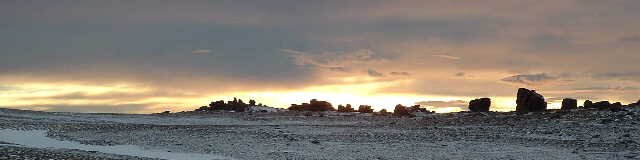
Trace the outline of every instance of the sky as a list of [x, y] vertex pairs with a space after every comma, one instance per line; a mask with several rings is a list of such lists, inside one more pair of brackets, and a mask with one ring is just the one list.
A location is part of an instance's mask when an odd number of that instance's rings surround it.
[[337, 104], [371, 104], [375, 109], [392, 108], [397, 104], [411, 105], [418, 104], [438, 112], [466, 111], [469, 100], [482, 97], [492, 98], [494, 112], [515, 110], [515, 95], [518, 88], [524, 87], [536, 90], [547, 98], [551, 108], [558, 108], [562, 98], [577, 98], [581, 104], [585, 99], [617, 101], [631, 103], [640, 100], [640, 18], [640, 0], [482, 0], [393, 0], [251, 0], [181, 1], [159, 0], [99, 1], [51, 1], [5, 0], [0, 2], [0, 107], [53, 111], [143, 113], [191, 110], [215, 100], [252, 99], [270, 106], [283, 108], [295, 103], [302, 103], [314, 98]]

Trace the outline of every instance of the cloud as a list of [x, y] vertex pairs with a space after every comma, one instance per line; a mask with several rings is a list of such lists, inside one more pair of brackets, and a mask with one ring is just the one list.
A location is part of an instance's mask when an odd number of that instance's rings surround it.
[[617, 86], [613, 87], [609, 86], [592, 86], [594, 87], [589, 87], [573, 88], [573, 90], [584, 91], [633, 91], [640, 90], [640, 87], [628, 86]]
[[[548, 33], [544, 33], [540, 34], [537, 34], [530, 37], [529, 38], [529, 43], [527, 47], [527, 50], [532, 51], [539, 53], [543, 51], [567, 51], [573, 47], [572, 45], [573, 45], [569, 38], [566, 37], [561, 35]], [[567, 53], [571, 53], [569, 52], [564, 52]]]
[[640, 72], [634, 71], [630, 71], [626, 72], [610, 72], [598, 73], [593, 75], [593, 78], [602, 79], [614, 79], [625, 80], [636, 81], [640, 81]]
[[468, 102], [463, 100], [455, 100], [451, 101], [425, 101], [417, 102], [415, 103], [422, 106], [426, 106], [429, 108], [435, 109], [436, 108], [457, 108], [460, 110], [468, 110]]
[[408, 72], [391, 72], [388, 74], [392, 75], [397, 76], [408, 76], [412, 75]]
[[326, 55], [315, 55], [311, 53], [289, 49], [280, 49], [283, 53], [287, 53], [288, 54], [293, 58], [296, 65], [298, 65], [303, 66], [308, 65], [316, 67], [329, 68], [329, 69], [334, 68], [344, 68], [341, 66], [333, 65], [329, 64], [333, 62], [333, 57], [330, 57]]
[[389, 60], [382, 55], [376, 53], [368, 49], [359, 49], [346, 51], [334, 52], [309, 52], [299, 51], [291, 49], [280, 49], [280, 51], [293, 58], [296, 65], [305, 66], [309, 66], [319, 68], [326, 68], [331, 71], [337, 71], [348, 72], [353, 69], [357, 69], [361, 68], [366, 67], [367, 64], [381, 62]]
[[14, 87], [8, 86], [0, 85], [0, 91], [11, 90], [16, 89]]
[[539, 73], [537, 74], [523, 74], [510, 76], [502, 79], [500, 81], [520, 84], [533, 85], [541, 84], [558, 78], [550, 76], [546, 73]]
[[351, 69], [344, 67], [329, 67], [327, 68], [331, 71], [346, 72], [350, 72], [351, 70]]
[[454, 75], [457, 77], [464, 77], [465, 76], [465, 72], [459, 72]]
[[619, 41], [624, 42], [640, 42], [640, 35], [631, 35], [633, 36], [628, 36], [619, 38]]
[[368, 69], [367, 72], [369, 76], [374, 77], [382, 77], [385, 76], [381, 73], [373, 69]]
[[458, 60], [462, 59], [459, 57], [448, 55], [438, 54], [440, 55], [432, 55], [432, 56], [445, 59], [454, 60]]
[[212, 50], [208, 49], [197, 49], [199, 50], [195, 50], [190, 53], [194, 54], [208, 54], [212, 52]]

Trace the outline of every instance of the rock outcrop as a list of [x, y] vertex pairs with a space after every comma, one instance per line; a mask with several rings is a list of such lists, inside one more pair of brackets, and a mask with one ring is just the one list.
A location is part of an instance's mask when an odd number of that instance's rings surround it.
[[609, 109], [612, 104], [608, 101], [599, 101], [601, 102], [596, 102], [590, 105], [585, 105], [584, 107], [587, 109]]
[[472, 112], [487, 112], [490, 110], [491, 102], [490, 98], [478, 98], [480, 99], [475, 99], [470, 101], [469, 104], [469, 110]]
[[593, 102], [589, 100], [586, 100], [583, 104], [583, 108], [587, 108], [587, 109], [593, 106]]
[[396, 116], [409, 116], [411, 115], [408, 109], [404, 106], [400, 104], [399, 104], [395, 106], [393, 114]]
[[315, 99], [313, 99], [309, 102], [311, 103], [303, 103], [300, 105], [296, 104], [292, 104], [288, 109], [294, 111], [333, 111], [335, 110], [329, 102], [325, 101], [319, 101]]
[[338, 104], [338, 108], [337, 111], [340, 112], [353, 112], [357, 111], [353, 108], [352, 107], [350, 104], [345, 105], [347, 106], [339, 105]]
[[623, 104], [621, 102], [617, 102], [612, 104], [609, 106], [609, 108], [610, 110], [615, 112], [620, 111], [623, 109]]
[[640, 107], [640, 101], [639, 99], [636, 103], [632, 103], [627, 106], [629, 107]]
[[372, 106], [368, 105], [360, 105], [358, 108], [358, 112], [363, 113], [373, 113], [373, 111]]
[[517, 97], [516, 104], [517, 102], [516, 111], [519, 112], [534, 112], [543, 111], [547, 109], [547, 103], [542, 95], [539, 94], [534, 91], [536, 90], [531, 90], [524, 88], [519, 88], [517, 93]]
[[577, 109], [577, 100], [575, 99], [570, 98], [566, 98], [564, 99], [563, 99], [562, 103], [561, 110], [566, 110]]
[[[624, 107], [624, 105], [620, 102], [611, 103], [608, 101], [602, 101], [594, 103], [588, 100], [586, 102], [585, 100], [584, 107], [586, 109], [591, 109], [606, 110], [619, 111], [623, 109]], [[633, 102], [632, 104], [627, 105], [629, 106], [634, 106]]]

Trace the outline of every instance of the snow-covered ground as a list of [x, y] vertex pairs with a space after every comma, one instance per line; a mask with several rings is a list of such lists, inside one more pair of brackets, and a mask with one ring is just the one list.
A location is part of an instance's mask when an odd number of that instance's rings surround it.
[[[512, 113], [490, 113], [486, 114], [468, 113], [435, 114], [417, 118], [402, 118], [352, 113], [354, 114], [314, 113], [312, 117], [304, 113], [281, 112], [269, 113], [218, 113], [206, 114], [184, 113], [161, 115], [54, 113], [0, 109], [0, 135], [29, 135], [37, 132], [43, 142], [51, 140], [83, 146], [79, 148], [54, 146], [54, 148], [64, 148], [97, 151], [96, 156], [110, 154], [169, 159], [180, 159], [182, 154], [213, 155], [217, 158], [250, 159], [631, 159], [640, 158], [640, 129], [639, 125], [640, 114], [637, 110], [620, 112], [598, 111], [553, 112], [519, 115]], [[109, 148], [109, 146], [138, 148], [129, 150], [137, 154], [95, 149], [89, 147], [102, 147]], [[145, 156], [144, 152], [159, 152], [178, 155], [178, 158]], [[26, 144], [0, 138], [0, 143], [24, 144], [19, 147], [35, 147], [32, 142]], [[0, 145], [0, 153], [19, 149], [6, 149], [9, 145]], [[130, 159], [126, 157], [110, 156], [111, 159]], [[46, 137], [41, 137], [46, 129]], [[41, 140], [34, 138], [36, 144]], [[91, 152], [83, 154], [95, 154]]]
[[37, 148], [75, 149], [78, 150], [98, 152], [131, 156], [154, 158], [173, 160], [181, 160], [187, 157], [191, 160], [206, 160], [233, 159], [231, 158], [208, 154], [182, 153], [169, 152], [161, 150], [149, 150], [133, 145], [112, 145], [108, 146], [102, 145], [89, 145], [71, 141], [63, 141], [50, 138], [45, 136], [47, 131], [41, 130], [25, 130], [3, 129], [0, 132], [0, 141], [9, 143], [17, 146], [21, 146]]

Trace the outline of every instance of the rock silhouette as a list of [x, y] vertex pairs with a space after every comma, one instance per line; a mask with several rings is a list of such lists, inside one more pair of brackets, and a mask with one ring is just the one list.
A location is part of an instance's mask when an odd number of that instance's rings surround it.
[[378, 113], [382, 115], [386, 115], [390, 113], [386, 110], [388, 109], [381, 109]]
[[575, 99], [570, 98], [566, 98], [564, 99], [563, 99], [562, 103], [561, 110], [566, 110], [577, 109], [577, 100]]
[[585, 108], [590, 109], [600, 109], [605, 110], [603, 109], [608, 109], [610, 108], [612, 104], [608, 101], [599, 101], [601, 102], [596, 102], [589, 106], [585, 106]]
[[399, 104], [395, 106], [393, 114], [396, 116], [410, 116], [411, 114], [410, 115], [408, 108], [400, 104]]
[[640, 101], [639, 99], [636, 103], [632, 103], [627, 106], [629, 107], [640, 107]]
[[[245, 103], [240, 99], [235, 98], [233, 99], [235, 100], [226, 102], [226, 104], [224, 100], [221, 100], [212, 102], [207, 106], [203, 106], [195, 110], [196, 111], [224, 111], [228, 111], [245, 112], [251, 106], [255, 106], [255, 100], [250, 100], [249, 102], [251, 103], [247, 104]], [[262, 106], [262, 104], [261, 104], [257, 106]]]
[[590, 100], [586, 100], [583, 104], [583, 108], [587, 109], [592, 107], [593, 106], [593, 102]]
[[337, 112], [355, 112], [355, 109], [353, 108], [352, 107], [350, 104], [345, 105], [347, 106], [339, 105], [338, 106]]
[[480, 99], [475, 99], [470, 101], [469, 104], [469, 110], [472, 112], [488, 112], [490, 108], [491, 104], [491, 102], [490, 98], [478, 98]]
[[436, 113], [431, 111], [430, 111], [425, 108], [421, 108], [421, 106], [419, 105], [413, 105], [413, 106], [406, 108], [408, 109], [410, 113], [420, 112], [431, 113]]
[[311, 103], [302, 103], [301, 105], [293, 104], [288, 108], [289, 110], [296, 111], [331, 111], [335, 110], [329, 102], [325, 101], [319, 101], [315, 99], [313, 99], [309, 102]]
[[[610, 103], [609, 101], [602, 101], [594, 103], [590, 102], [592, 101], [586, 100], [585, 103], [584, 108], [589, 109], [594, 109], [605, 110], [609, 109], [613, 111], [617, 111], [621, 110], [624, 106], [621, 102]], [[629, 106], [633, 105], [634, 104], [630, 104]], [[587, 103], [588, 102], [590, 103]]]
[[373, 111], [372, 107], [368, 105], [360, 105], [358, 108], [358, 112], [363, 113], [372, 113]]
[[531, 90], [524, 88], [519, 88], [517, 93], [517, 97], [516, 104], [517, 102], [516, 111], [519, 112], [537, 112], [546, 110], [547, 106], [547, 102], [545, 100], [543, 96], [535, 92], [535, 90]]
[[615, 112], [620, 111], [623, 109], [623, 104], [621, 102], [617, 102], [612, 104], [609, 106], [609, 108], [610, 110]]
[[393, 115], [394, 114], [396, 116], [402, 116], [415, 117], [416, 112], [417, 113], [426, 114], [430, 114], [435, 113], [434, 111], [430, 111], [425, 108], [421, 108], [420, 105], [416, 105], [409, 107], [404, 106], [400, 104], [399, 104], [395, 106]]

